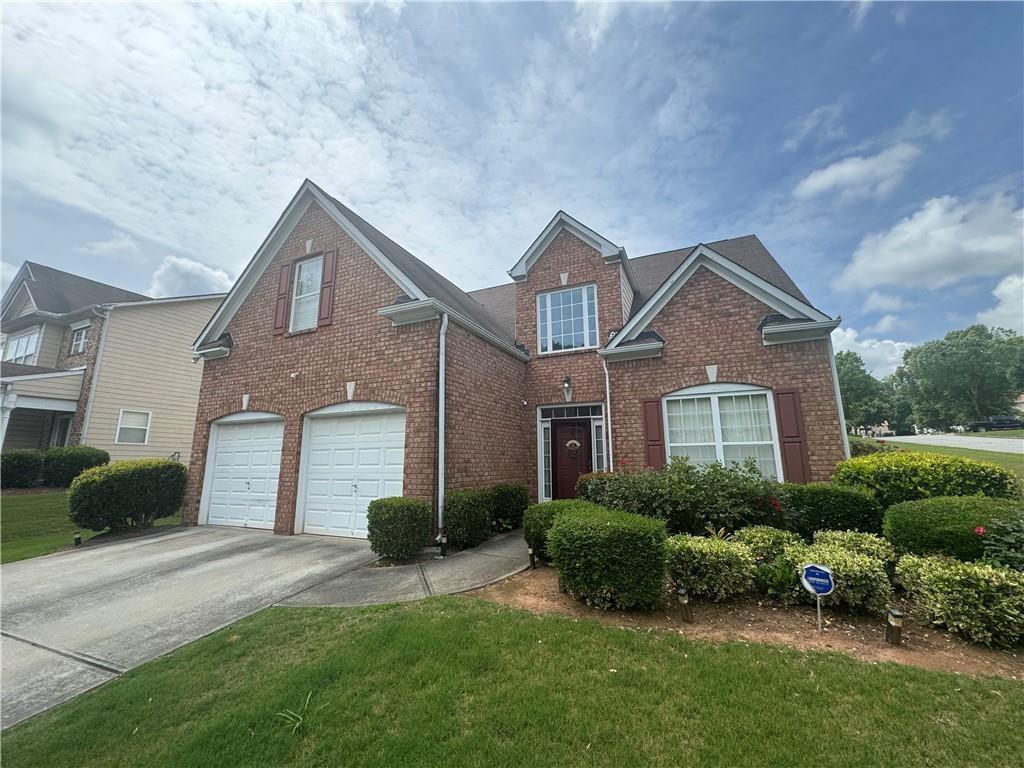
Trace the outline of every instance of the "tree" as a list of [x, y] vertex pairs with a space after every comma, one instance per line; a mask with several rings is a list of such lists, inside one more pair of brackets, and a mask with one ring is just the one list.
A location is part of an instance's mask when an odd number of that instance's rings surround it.
[[1024, 382], [1024, 338], [1006, 329], [990, 329], [982, 325], [973, 325], [963, 330], [951, 331], [942, 339], [927, 342], [905, 352], [903, 365], [896, 372], [900, 390], [906, 393], [912, 406], [913, 420], [919, 425], [943, 429], [977, 419], [1010, 412]]
[[872, 426], [885, 419], [884, 406], [881, 383], [868, 372], [863, 360], [857, 353], [850, 351], [842, 351], [835, 354], [836, 368], [848, 429], [863, 426]]

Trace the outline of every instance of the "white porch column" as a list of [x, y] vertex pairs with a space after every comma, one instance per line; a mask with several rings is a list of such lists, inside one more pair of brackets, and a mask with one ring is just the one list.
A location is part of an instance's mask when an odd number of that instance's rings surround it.
[[0, 446], [1, 448], [5, 437], [11, 413], [16, 406], [18, 395], [11, 388], [10, 384], [0, 384]]

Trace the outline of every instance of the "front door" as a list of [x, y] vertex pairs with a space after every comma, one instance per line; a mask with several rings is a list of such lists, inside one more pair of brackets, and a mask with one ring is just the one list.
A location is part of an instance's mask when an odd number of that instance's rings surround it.
[[553, 499], [576, 498], [576, 479], [592, 470], [591, 437], [590, 421], [556, 421], [552, 421], [552, 435]]

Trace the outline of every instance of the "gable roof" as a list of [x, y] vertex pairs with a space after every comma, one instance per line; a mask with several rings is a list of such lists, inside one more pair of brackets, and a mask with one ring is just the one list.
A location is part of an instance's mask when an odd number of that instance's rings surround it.
[[487, 288], [467, 292], [469, 296], [482, 306], [483, 310], [489, 314], [493, 320], [501, 326], [507, 336], [515, 338], [516, 302], [516, 288], [515, 283], [507, 283]]
[[35, 262], [25, 261], [5, 294], [2, 308], [6, 310], [22, 283], [26, 285], [37, 310], [57, 314], [65, 314], [81, 308], [98, 304], [147, 300], [147, 296], [76, 275]]

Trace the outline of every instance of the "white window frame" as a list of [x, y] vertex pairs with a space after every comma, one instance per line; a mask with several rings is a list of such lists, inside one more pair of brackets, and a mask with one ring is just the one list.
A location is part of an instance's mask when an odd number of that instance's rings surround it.
[[[22, 333], [10, 336], [4, 341], [3, 358], [3, 362], [28, 365], [34, 365], [37, 359], [38, 354], [41, 331], [40, 327], [35, 327]], [[8, 357], [8, 353], [17, 342], [31, 337], [35, 337], [31, 351], [16, 357]]]
[[[671, 453], [672, 445], [684, 445], [670, 442], [668, 407], [670, 401], [693, 399], [710, 398], [712, 410], [712, 422], [714, 433], [714, 447], [718, 462], [725, 465], [724, 450], [727, 445], [771, 445], [774, 452], [776, 480], [783, 481], [782, 458], [773, 393], [771, 389], [752, 385], [728, 383], [716, 383], [685, 388], [664, 396], [662, 400], [662, 410], [664, 445], [666, 462], [670, 463], [673, 457]], [[719, 409], [719, 397], [760, 394], [766, 397], [771, 434], [771, 441], [750, 441], [725, 443], [722, 436], [722, 428]]]
[[[567, 286], [552, 290], [538, 293], [536, 297], [535, 308], [537, 350], [539, 355], [548, 355], [569, 353], [598, 348], [600, 341], [600, 333], [598, 300], [596, 283], [586, 283], [577, 285]], [[548, 300], [547, 311], [547, 336], [550, 347], [552, 338], [551, 329], [551, 316], [550, 297], [556, 294], [569, 292], [580, 288], [584, 291], [583, 308], [584, 346], [569, 349], [550, 349], [545, 352], [542, 348], [542, 341], [541, 306], [542, 300]], [[594, 336], [593, 343], [589, 343], [589, 320], [586, 291], [589, 287], [594, 289]]]
[[[549, 466], [547, 462], [550, 455], [552, 421], [581, 421], [585, 420], [590, 421], [592, 465], [593, 471], [607, 471], [608, 454], [607, 441], [607, 433], [604, 428], [605, 417], [604, 412], [606, 407], [604, 403], [592, 402], [594, 403], [577, 403], [537, 406], [537, 465], [538, 497], [539, 501], [551, 501], [553, 494], [553, 466]], [[542, 409], [554, 407], [574, 407], [577, 406], [599, 406], [602, 410], [602, 415], [576, 418], [541, 418]], [[600, 430], [603, 448], [603, 467], [597, 470], [596, 433]], [[544, 450], [546, 441], [549, 450]]]
[[[291, 300], [289, 324], [289, 332], [303, 331], [316, 328], [319, 315], [319, 302], [323, 281], [323, 253], [296, 261], [293, 266], [293, 273], [291, 291]], [[295, 310], [298, 300], [308, 298], [312, 296], [317, 296], [317, 310], [314, 314], [314, 319], [312, 325], [302, 328], [295, 328]], [[320, 266], [320, 272], [315, 292], [299, 295], [297, 293], [299, 286], [299, 274], [302, 266], [312, 262], [318, 262]]]
[[[114, 438], [114, 443], [120, 445], [136, 445], [134, 446], [148, 445], [148, 442], [152, 427], [152, 411], [142, 409], [128, 408], [123, 408], [119, 410], [118, 420]], [[145, 438], [143, 442], [122, 441], [119, 439], [122, 426], [123, 416], [126, 413], [143, 413], [147, 415], [147, 421]], [[125, 427], [133, 429], [139, 429], [142, 427]]]
[[71, 341], [68, 353], [72, 355], [84, 353], [89, 336], [90, 328], [90, 323], [77, 326], [72, 326]]

